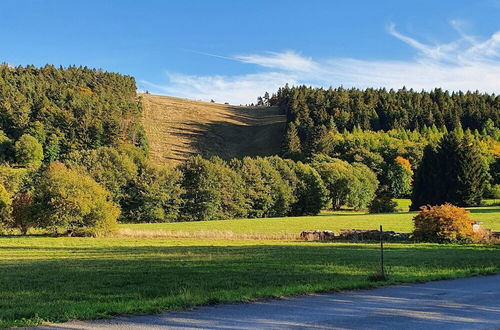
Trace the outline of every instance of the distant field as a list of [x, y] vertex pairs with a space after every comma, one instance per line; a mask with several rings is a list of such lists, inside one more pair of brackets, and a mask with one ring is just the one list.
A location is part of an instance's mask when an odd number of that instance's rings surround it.
[[[247, 301], [258, 298], [371, 287], [378, 285], [368, 281], [367, 276], [376, 270], [379, 252], [377, 244], [295, 242], [291, 241], [174, 239], [113, 239], [26, 237], [0, 237], [0, 326], [25, 326], [76, 319], [102, 318], [122, 314], [150, 313], [188, 308], [196, 305], [235, 301]], [[500, 246], [474, 246], [419, 244], [386, 244], [386, 260], [391, 280], [385, 284], [431, 280], [500, 272]]]
[[[174, 223], [148, 224], [124, 224], [119, 227], [134, 230], [154, 231], [159, 230], [174, 232], [180, 231], [190, 233], [229, 232], [237, 234], [253, 234], [264, 237], [294, 237], [304, 230], [332, 230], [337, 232], [341, 229], [375, 229], [382, 225], [384, 229], [402, 232], [410, 232], [413, 228], [412, 219], [416, 212], [406, 212], [386, 214], [347, 213], [342, 212], [337, 214], [330, 214], [326, 213], [316, 216], [257, 219], [244, 219]], [[500, 231], [500, 206], [491, 206], [489, 207], [471, 208], [471, 218], [483, 222], [484, 227], [491, 228], [496, 231]]]
[[225, 159], [247, 156], [266, 156], [279, 154], [286, 122], [285, 116], [280, 114], [276, 107], [248, 107], [234, 106], [147, 94], [142, 94], [144, 108], [143, 122], [150, 145], [150, 154], [153, 161], [160, 164], [175, 165], [190, 156], [200, 154], [206, 157], [217, 155]]

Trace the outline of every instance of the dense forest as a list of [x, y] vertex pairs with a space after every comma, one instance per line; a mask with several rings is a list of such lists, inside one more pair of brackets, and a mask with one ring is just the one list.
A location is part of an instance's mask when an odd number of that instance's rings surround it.
[[[19, 67], [11, 67], [7, 65], [0, 65], [0, 129], [4, 133], [2, 139], [2, 147], [6, 148], [9, 142], [15, 143], [24, 133], [35, 137], [43, 146], [46, 163], [57, 159], [74, 150], [91, 149], [103, 146], [117, 145], [121, 140], [142, 144], [142, 134], [139, 123], [141, 106], [137, 101], [135, 79], [128, 76], [80, 67], [56, 68], [50, 65], [39, 68], [33, 66]], [[8, 147], [4, 154], [10, 162], [15, 162], [12, 151]]]
[[478, 92], [450, 92], [437, 89], [427, 92], [423, 91], [418, 92], [404, 88], [399, 90], [371, 89], [346, 89], [342, 88], [330, 89], [315, 88], [303, 86], [295, 87], [284, 86], [271, 96], [267, 94], [262, 99], [263, 104], [276, 105], [287, 115], [288, 123], [296, 129], [300, 144], [296, 146], [288, 146], [288, 148], [296, 148], [312, 153], [323, 152], [317, 142], [323, 138], [331, 129], [338, 132], [352, 131], [356, 128], [363, 130], [381, 131], [398, 130], [420, 130], [426, 127], [436, 127], [443, 131], [445, 127], [449, 132], [460, 126], [464, 129], [477, 130], [481, 131], [489, 124], [500, 128], [500, 97], [493, 94], [482, 94]]

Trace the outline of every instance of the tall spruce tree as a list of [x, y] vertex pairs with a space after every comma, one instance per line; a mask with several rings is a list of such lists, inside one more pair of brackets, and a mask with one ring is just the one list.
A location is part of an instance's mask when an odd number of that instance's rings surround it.
[[293, 122], [288, 125], [285, 137], [284, 144], [284, 151], [286, 155], [293, 158], [293, 157], [298, 155], [302, 152], [301, 147], [301, 143], [300, 139], [298, 135], [298, 131], [296, 126]]
[[424, 154], [416, 175], [413, 189], [411, 210], [416, 210], [423, 205], [440, 205], [447, 202], [460, 206], [475, 206], [479, 205], [487, 185], [488, 177], [487, 167], [479, 149], [471, 138], [456, 131], [444, 136], [437, 147], [429, 146], [424, 150]]
[[476, 206], [480, 205], [482, 196], [483, 196], [488, 184], [489, 176], [487, 163], [485, 162], [477, 145], [472, 138], [466, 136], [462, 141], [459, 151], [456, 189], [452, 191], [456, 194], [453, 196], [457, 205], [466, 206]]

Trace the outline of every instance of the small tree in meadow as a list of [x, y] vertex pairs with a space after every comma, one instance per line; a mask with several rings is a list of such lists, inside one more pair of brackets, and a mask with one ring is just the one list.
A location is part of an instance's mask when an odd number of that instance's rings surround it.
[[433, 242], [465, 242], [473, 240], [474, 236], [472, 225], [474, 221], [468, 215], [469, 211], [465, 209], [447, 203], [439, 206], [425, 206], [421, 207], [421, 211], [413, 218], [414, 226], [414, 235], [417, 240]]

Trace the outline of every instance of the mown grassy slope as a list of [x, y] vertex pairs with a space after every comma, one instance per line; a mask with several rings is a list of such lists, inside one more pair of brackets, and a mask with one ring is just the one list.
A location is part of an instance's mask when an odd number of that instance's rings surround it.
[[227, 105], [183, 99], [179, 98], [146, 94], [141, 94], [144, 108], [143, 115], [143, 122], [150, 145], [150, 154], [153, 161], [160, 164], [175, 165], [190, 156], [200, 154], [206, 157], [217, 155], [225, 159], [248, 156], [266, 156], [279, 154], [286, 122], [285, 116], [280, 114], [276, 107], [248, 107]]

